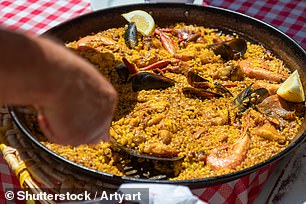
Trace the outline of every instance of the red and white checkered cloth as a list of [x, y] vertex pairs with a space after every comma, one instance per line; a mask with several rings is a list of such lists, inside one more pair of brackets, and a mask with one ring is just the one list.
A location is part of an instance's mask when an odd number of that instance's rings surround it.
[[245, 0], [204, 0], [208, 5], [220, 7], [240, 12], [256, 18], [265, 22], [277, 28], [285, 33], [297, 42], [306, 50], [306, 1], [300, 0], [259, 0], [255, 1]]
[[[39, 34], [62, 22], [72, 18], [91, 11], [89, 0], [0, 0], [0, 26], [13, 30], [21, 30], [32, 33]], [[256, 1], [238, 0], [232, 0], [209, 1], [204, 1], [209, 5], [217, 6], [241, 12], [267, 22], [281, 30], [290, 36], [300, 44], [306, 50], [306, 2], [302, 0], [278, 0], [280, 1], [272, 0], [267, 1], [263, 0]], [[198, 196], [203, 200], [209, 203], [231, 203], [240, 204], [252, 203], [258, 194], [262, 186], [267, 179], [273, 167], [268, 165], [260, 170], [242, 178], [228, 183], [206, 188], [193, 190], [193, 193]], [[0, 155], [0, 204], [5, 203], [4, 192], [4, 188], [19, 188], [19, 182]]]
[[275, 162], [274, 164], [268, 165], [255, 172], [236, 180], [227, 183], [205, 188], [198, 189], [192, 190], [193, 194], [198, 196], [202, 200], [207, 202], [211, 204], [250, 204], [254, 202], [262, 188], [263, 185], [267, 180], [272, 171], [275, 167]]
[[55, 26], [60, 23], [72, 18], [91, 11], [90, 4], [90, 0], [2, 0], [0, 3], [0, 25], [8, 28], [12, 30], [23, 30], [38, 34], [41, 34], [47, 30]]
[[[5, 196], [5, 192], [12, 189], [17, 190], [21, 188], [18, 180], [15, 176], [14, 174], [9, 167], [2, 158], [1, 152], [0, 154], [0, 158], [1, 156], [0, 163], [0, 204], [4, 204], [6, 203]], [[20, 202], [18, 203], [23, 203], [21, 202]]]

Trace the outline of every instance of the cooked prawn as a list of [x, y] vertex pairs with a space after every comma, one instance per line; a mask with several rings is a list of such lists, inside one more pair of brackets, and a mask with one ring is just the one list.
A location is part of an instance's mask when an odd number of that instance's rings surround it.
[[252, 62], [249, 60], [242, 60], [241, 62], [240, 60], [239, 66], [244, 74], [248, 77], [260, 80], [267, 80], [273, 82], [281, 82], [285, 81], [286, 77], [284, 75], [277, 73], [272, 72], [267, 70], [268, 69], [260, 68], [255, 68], [252, 66]]
[[225, 145], [219, 146], [213, 149], [207, 157], [206, 163], [213, 169], [217, 170], [224, 169], [233, 169], [237, 166], [241, 164], [241, 163], [245, 158], [249, 147], [250, 139], [249, 135], [247, 133], [247, 127], [244, 132], [242, 137], [235, 142], [234, 144], [230, 145]]

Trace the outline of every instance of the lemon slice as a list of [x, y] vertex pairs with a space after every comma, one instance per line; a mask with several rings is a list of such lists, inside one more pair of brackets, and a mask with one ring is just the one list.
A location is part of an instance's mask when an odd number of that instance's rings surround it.
[[155, 27], [155, 23], [153, 17], [148, 13], [142, 10], [135, 10], [121, 15], [129, 22], [134, 22], [136, 23], [137, 31], [138, 31], [145, 36], [146, 36], [153, 32], [153, 31]]
[[297, 70], [293, 72], [280, 87], [277, 91], [277, 94], [282, 98], [288, 101], [293, 102], [301, 102], [305, 101], [305, 98], [302, 84], [298, 73]]

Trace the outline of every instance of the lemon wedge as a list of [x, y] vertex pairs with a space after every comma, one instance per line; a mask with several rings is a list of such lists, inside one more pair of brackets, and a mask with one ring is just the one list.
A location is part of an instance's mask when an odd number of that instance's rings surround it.
[[146, 36], [153, 32], [153, 31], [155, 27], [155, 23], [153, 17], [148, 13], [142, 10], [135, 10], [121, 15], [129, 22], [135, 22], [137, 29], [142, 35]]
[[277, 91], [277, 94], [282, 98], [288, 101], [293, 102], [301, 102], [305, 101], [305, 98], [302, 84], [298, 73], [296, 69], [287, 79], [286, 79]]

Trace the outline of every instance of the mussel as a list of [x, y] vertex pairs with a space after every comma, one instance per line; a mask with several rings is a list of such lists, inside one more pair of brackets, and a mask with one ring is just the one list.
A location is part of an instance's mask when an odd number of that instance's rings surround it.
[[134, 74], [138, 73], [138, 71], [135, 65], [135, 64], [130, 63], [127, 59], [123, 57], [122, 59], [123, 63], [120, 64], [115, 67], [115, 69], [119, 77], [123, 82], [127, 82], [130, 76]]
[[126, 45], [131, 49], [135, 48], [138, 45], [137, 30], [136, 24], [134, 22], [130, 22], [132, 23], [129, 23], [126, 30], [125, 29], [124, 37]]
[[149, 72], [139, 72], [134, 64], [130, 63], [126, 58], [123, 58], [123, 63], [115, 67], [115, 69], [120, 79], [124, 82], [131, 82], [133, 91], [137, 92], [138, 91], [142, 90], [159, 89], [164, 89], [173, 86], [175, 83], [175, 81], [167, 77], [153, 73]]
[[234, 39], [230, 41], [226, 42], [228, 46], [232, 49], [234, 54], [234, 58], [239, 58], [241, 57], [246, 53], [247, 49], [247, 45], [246, 41], [240, 38], [235, 38], [237, 39]]
[[228, 41], [209, 45], [208, 47], [212, 49], [216, 55], [220, 55], [222, 59], [226, 61], [236, 59], [238, 59], [244, 55], [247, 49], [247, 45], [246, 41], [240, 38], [235, 38], [235, 39]]
[[237, 96], [234, 100], [233, 103], [233, 105], [237, 107], [238, 110], [242, 112], [246, 110], [251, 107], [253, 107], [258, 104], [262, 102], [263, 100], [269, 96], [269, 94], [268, 90], [264, 88], [260, 88], [255, 90], [252, 89], [252, 85], [254, 84], [251, 84], [246, 88], [239, 94]]
[[133, 75], [131, 79], [133, 92], [134, 91], [146, 90], [155, 89], [164, 89], [173, 86], [175, 82], [171, 79], [164, 76], [148, 72], [138, 72], [137, 74]]
[[187, 80], [188, 82], [192, 87], [186, 87], [182, 89], [184, 95], [188, 96], [189, 97], [196, 97], [206, 99], [223, 97], [224, 95], [228, 95], [232, 96], [231, 92], [227, 89], [221, 84], [217, 82], [212, 83], [208, 80], [191, 71], [188, 72]]
[[124, 63], [122, 63], [118, 65], [115, 68], [115, 69], [120, 79], [125, 83], [126, 83], [130, 74], [131, 74], [130, 71], [129, 71]]
[[209, 82], [210, 81], [200, 76], [194, 72], [193, 71], [189, 71], [187, 76], [187, 80], [189, 84], [193, 87], [198, 88], [204, 88], [206, 89], [210, 87]]

